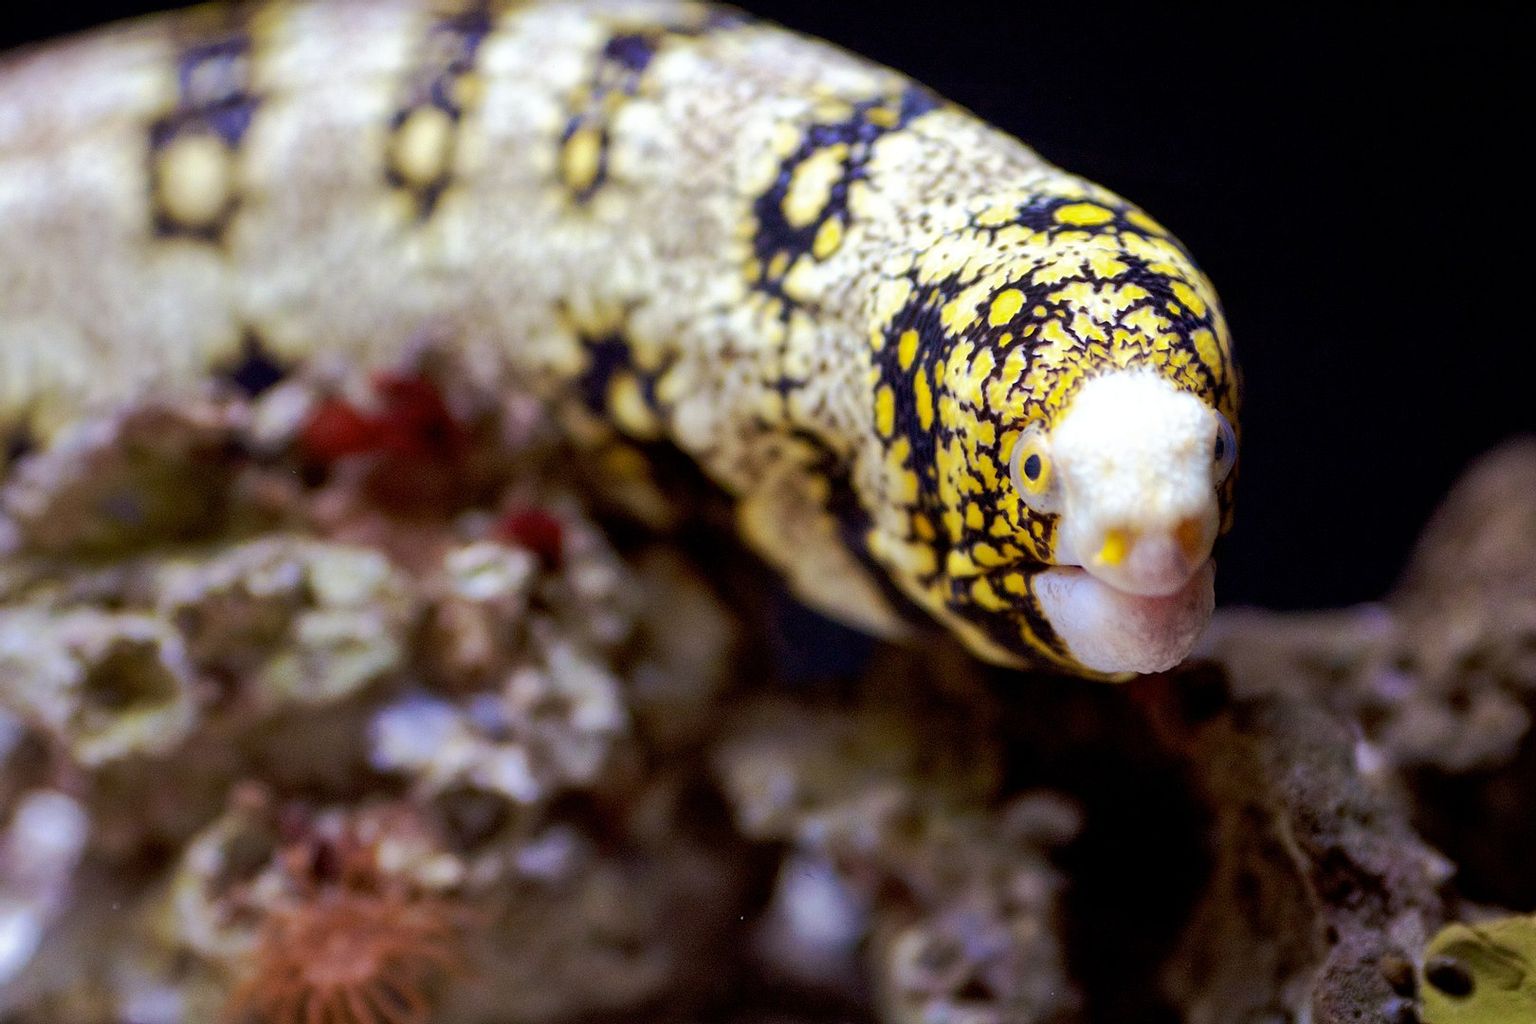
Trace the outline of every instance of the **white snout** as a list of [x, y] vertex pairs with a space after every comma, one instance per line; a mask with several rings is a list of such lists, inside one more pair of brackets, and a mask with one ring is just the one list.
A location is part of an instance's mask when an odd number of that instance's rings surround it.
[[1104, 531], [1090, 547], [1090, 556], [1081, 563], [1086, 570], [1107, 584], [1131, 594], [1151, 597], [1172, 595], [1182, 591], [1209, 559], [1218, 528], [1217, 513], [1214, 501], [1208, 501], [1202, 509], [1178, 519], [1170, 525], [1158, 525], [1151, 528], [1118, 527]]

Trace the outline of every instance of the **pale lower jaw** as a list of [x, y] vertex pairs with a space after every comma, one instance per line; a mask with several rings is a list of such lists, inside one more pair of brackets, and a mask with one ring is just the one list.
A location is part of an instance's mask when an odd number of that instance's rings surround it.
[[1208, 558], [1182, 589], [1168, 596], [1150, 597], [1117, 590], [1078, 567], [1056, 566], [1035, 577], [1034, 591], [1041, 608], [1075, 660], [1090, 670], [1107, 674], [1159, 672], [1174, 667], [1188, 654], [1209, 620], [1214, 607], [1214, 561]]

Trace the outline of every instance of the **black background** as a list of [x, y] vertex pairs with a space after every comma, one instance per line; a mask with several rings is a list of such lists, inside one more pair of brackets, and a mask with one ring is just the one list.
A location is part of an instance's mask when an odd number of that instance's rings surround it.
[[[1536, 337], [1533, 311], [1531, 169], [1524, 152], [1536, 124], [1531, 85], [1536, 30], [1525, 6], [1300, 10], [1296, 5], [1226, 5], [1216, 14], [1144, 4], [952, 3], [914, 5], [758, 0], [752, 10], [897, 67], [1036, 146], [1046, 157], [1133, 198], [1180, 236], [1214, 279], [1224, 300], [1247, 379], [1238, 527], [1218, 551], [1222, 602], [1311, 608], [1373, 599], [1389, 588], [1426, 516], [1469, 460], [1515, 431], [1536, 429], [1536, 375], [1524, 363]], [[11, 6], [0, 26], [0, 45], [7, 46], [163, 6], [152, 2]]]

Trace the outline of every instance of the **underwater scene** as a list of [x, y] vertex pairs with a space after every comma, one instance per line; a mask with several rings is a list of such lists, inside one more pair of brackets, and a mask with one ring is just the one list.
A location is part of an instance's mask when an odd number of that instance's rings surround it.
[[914, 10], [793, 0], [272, 0], [192, 6], [128, 0], [7, 14], [0, 40], [0, 1024], [1513, 1024], [1536, 1021], [1536, 452], [1517, 113], [1532, 97], [1520, 69], [1536, 27], [1518, 12], [1366, 9], [1187, 12], [1126, 3], [1085, 10], [966, 2]]

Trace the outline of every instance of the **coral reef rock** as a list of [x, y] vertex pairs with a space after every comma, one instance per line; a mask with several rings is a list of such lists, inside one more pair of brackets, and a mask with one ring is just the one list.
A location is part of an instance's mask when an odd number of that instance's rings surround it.
[[148, 406], [79, 425], [19, 459], [0, 486], [0, 1014], [3, 1024], [313, 1024], [658, 1021], [1117, 1024], [1122, 1021], [1408, 1024], [1418, 1019], [1424, 948], [1443, 924], [1536, 907], [1536, 740], [1536, 440], [1512, 443], [1476, 465], [1432, 521], [1397, 590], [1369, 607], [1299, 614], [1222, 611], [1195, 665], [1119, 688], [982, 667], [941, 637], [902, 649], [850, 634], [791, 605], [777, 580], [730, 541], [711, 497], [598, 430], [577, 457], [553, 438], [543, 406], [436, 356], [425, 343], [415, 365], [365, 379], [337, 365], [292, 372], [256, 397], [214, 392], [173, 409]]

